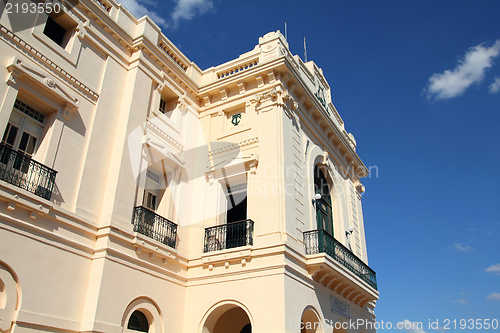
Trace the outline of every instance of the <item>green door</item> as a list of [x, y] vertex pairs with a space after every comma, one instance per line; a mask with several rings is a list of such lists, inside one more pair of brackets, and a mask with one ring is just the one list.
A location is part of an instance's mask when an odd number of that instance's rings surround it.
[[322, 170], [316, 165], [314, 171], [314, 177], [315, 193], [321, 195], [321, 199], [315, 201], [316, 212], [317, 228], [319, 229], [323, 229], [331, 235], [333, 236], [333, 225], [332, 208], [330, 191], [330, 187]]

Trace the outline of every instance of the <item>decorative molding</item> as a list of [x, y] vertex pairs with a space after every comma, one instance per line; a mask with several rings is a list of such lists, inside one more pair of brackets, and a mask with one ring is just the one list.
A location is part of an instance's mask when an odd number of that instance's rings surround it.
[[167, 54], [174, 63], [176, 65], [185, 72], [187, 71], [188, 67], [188, 66], [183, 63], [179, 58], [181, 56], [176, 55], [171, 49], [163, 40], [158, 43], [158, 47], [166, 54]]
[[262, 75], [260, 75], [255, 78], [257, 80], [257, 84], [259, 88], [263, 86], [264, 86], [264, 81]]
[[256, 174], [256, 170], [259, 163], [259, 155], [256, 153], [252, 154], [251, 154], [249, 163], [248, 164], [248, 165], [250, 169], [250, 173], [255, 175]]
[[293, 117], [293, 111], [297, 109], [298, 109], [298, 104], [290, 93], [286, 90], [280, 93], [282, 101], [283, 107], [284, 105], [284, 110], [288, 117], [291, 118]]
[[203, 102], [204, 102], [204, 106], [209, 106], [211, 103], [211, 96], [207, 94], [207, 95], [202, 96]]
[[14, 85], [18, 83], [19, 78], [24, 77], [32, 84], [36, 84], [39, 86], [44, 88], [47, 93], [57, 96], [56, 98], [65, 101], [63, 116], [67, 121], [72, 117], [70, 116], [78, 111], [78, 98], [73, 96], [62, 86], [45, 72], [27, 65], [19, 58], [14, 58], [12, 64], [6, 67], [10, 74], [7, 83], [11, 85]]
[[271, 71], [267, 73], [267, 74], [269, 81], [269, 83], [274, 83], [276, 80], [276, 78], [274, 70]]
[[229, 151], [235, 149], [241, 148], [249, 145], [258, 143], [259, 141], [258, 137], [254, 137], [254, 138], [249, 139], [236, 143], [225, 146], [224, 147], [209, 151], [209, 155], [210, 157], [221, 153]]
[[24, 53], [28, 53], [33, 58], [37, 60], [52, 71], [58, 74], [58, 75], [63, 81], [72, 86], [81, 93], [96, 103], [99, 97], [99, 94], [95, 92], [72, 75], [55, 63], [32, 46], [8, 29], [4, 26], [0, 24], [0, 35], [4, 39], [9, 40], [13, 44], [22, 49]]
[[221, 97], [222, 100], [226, 100], [228, 97], [228, 89], [224, 87], [225, 88], [220, 89], [220, 93]]
[[[150, 127], [153, 131], [154, 133], [158, 134], [164, 138], [164, 139], [175, 147], [180, 151], [183, 151], [184, 147], [184, 146], [160, 128], [160, 127], [149, 120], [147, 122], [147, 127]], [[150, 141], [149, 137], [146, 137], [146, 142], [144, 143], [148, 143]]]
[[243, 94], [246, 90], [246, 86], [245, 82], [239, 82], [237, 85], [239, 90], [239, 94]]

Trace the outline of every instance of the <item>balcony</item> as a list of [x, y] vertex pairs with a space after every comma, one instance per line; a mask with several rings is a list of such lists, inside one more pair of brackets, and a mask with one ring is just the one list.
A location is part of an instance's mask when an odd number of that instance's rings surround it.
[[13, 150], [5, 145], [0, 143], [0, 179], [30, 192], [45, 199], [50, 200], [54, 185], [57, 172], [54, 170], [34, 160], [29, 156]]
[[142, 206], [139, 206], [134, 208], [133, 222], [134, 228], [133, 230], [154, 240], [162, 243], [170, 247], [175, 249], [177, 233], [177, 225], [169, 220]]
[[204, 252], [216, 251], [244, 246], [253, 245], [253, 238], [254, 222], [249, 219], [212, 227], [205, 228]]
[[306, 254], [312, 254], [325, 253], [331, 257], [335, 261], [351, 272], [377, 291], [376, 273], [363, 262], [349, 250], [323, 229], [318, 230], [304, 232], [304, 241]]

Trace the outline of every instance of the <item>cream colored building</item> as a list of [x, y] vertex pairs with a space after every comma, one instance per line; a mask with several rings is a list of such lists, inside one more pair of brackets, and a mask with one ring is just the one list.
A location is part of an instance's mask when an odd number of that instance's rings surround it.
[[312, 61], [306, 63], [291, 54], [286, 40], [279, 31], [266, 34], [252, 50], [227, 63], [203, 70], [183, 55], [148, 17], [137, 19], [113, 0], [81, 0], [61, 7], [62, 13], [23, 13], [21, 27], [18, 15], [7, 14], [8, 0], [0, 20], [0, 129], [4, 131], [0, 151], [0, 332], [204, 332], [373, 332], [374, 308], [378, 296], [375, 273], [368, 267], [361, 199], [364, 189], [359, 180], [369, 172], [356, 153], [356, 143], [331, 101], [330, 88], [320, 68]]

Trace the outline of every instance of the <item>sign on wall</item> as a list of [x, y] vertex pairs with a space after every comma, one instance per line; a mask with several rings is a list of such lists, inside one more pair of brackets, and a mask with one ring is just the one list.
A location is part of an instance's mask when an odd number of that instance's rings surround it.
[[346, 303], [340, 300], [333, 296], [330, 297], [331, 303], [331, 310], [336, 313], [340, 315], [350, 319], [349, 304]]

